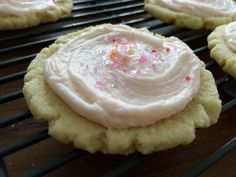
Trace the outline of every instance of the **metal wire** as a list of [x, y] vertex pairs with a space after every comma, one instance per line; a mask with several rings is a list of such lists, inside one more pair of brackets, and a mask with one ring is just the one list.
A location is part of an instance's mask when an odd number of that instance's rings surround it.
[[138, 155], [135, 156], [129, 160], [127, 162], [123, 163], [110, 171], [103, 176], [104, 177], [117, 177], [121, 176], [127, 172], [128, 171], [142, 163], [146, 160], [147, 160], [151, 157], [147, 155], [146, 156], [138, 154]]
[[[174, 25], [168, 25], [147, 15], [143, 9], [143, 2], [138, 2], [134, 0], [101, 1], [89, 0], [75, 0], [72, 15], [64, 17], [59, 21], [55, 23], [43, 25], [35, 28], [35, 30], [28, 29], [13, 35], [4, 35], [4, 32], [0, 34], [0, 54], [5, 54], [24, 49], [29, 50], [35, 47], [43, 47], [51, 43], [60, 35], [91, 25], [102, 23], [121, 23], [138, 27], [146, 27], [153, 32], [158, 32], [166, 36], [174, 35], [179, 36], [184, 41], [188, 43], [198, 40], [205, 39], [209, 32], [207, 31], [201, 32], [197, 32], [192, 35], [185, 37], [180, 36], [188, 32], [190, 30], [178, 28]], [[84, 151], [76, 150], [51, 160], [43, 165], [30, 170], [21, 175], [21, 177], [35, 177], [44, 175], [58, 168], [68, 162], [74, 159], [82, 156], [86, 154]], [[46, 129], [40, 132], [19, 140], [11, 144], [8, 144], [0, 148], [0, 157], [4, 158], [5, 156], [20, 150], [35, 143], [37, 143], [49, 137]], [[236, 146], [236, 140], [234, 138], [213, 154], [207, 159], [196, 166], [190, 171], [183, 176], [185, 177], [193, 177], [198, 176], [204, 171]], [[143, 162], [148, 160], [150, 156], [144, 156], [137, 153], [135, 156], [126, 162], [119, 165], [105, 174], [104, 177], [114, 177], [121, 176], [131, 169], [135, 167]], [[216, 84], [221, 92], [231, 99], [223, 105], [222, 113], [236, 106], [236, 94], [224, 85], [234, 79], [227, 75], [216, 80]], [[0, 128], [11, 125], [12, 124], [29, 118], [33, 115], [27, 110], [23, 110], [23, 111], [7, 117], [0, 119]], [[0, 68], [10, 67], [20, 63], [31, 61], [36, 55], [36, 52], [14, 58], [10, 58], [0, 62]], [[0, 96], [0, 103], [5, 103], [23, 97], [22, 90], [18, 90]], [[0, 83], [4, 84], [15, 80], [22, 79], [26, 71], [21, 71], [19, 72], [0, 77]], [[0, 177], [7, 177], [7, 171], [3, 159], [0, 159]], [[208, 50], [206, 45], [201, 45], [200, 47], [193, 49], [196, 54], [201, 54]], [[206, 63], [206, 68], [212, 68], [217, 64], [213, 61], [210, 61]], [[87, 18], [92, 16], [96, 17], [93, 20], [77, 21], [82, 18]], [[20, 40], [26, 37], [32, 38], [27, 41]], [[89, 10], [90, 12], [80, 12], [84, 10]]]
[[22, 177], [41, 177], [46, 174], [60, 167], [69, 162], [86, 154], [84, 151], [80, 150], [75, 150], [73, 151], [72, 151], [63, 155], [56, 157], [56, 158], [49, 161], [41, 166], [37, 167], [34, 168], [19, 176]]
[[13, 115], [11, 115], [7, 117], [1, 118], [0, 121], [0, 128], [5, 127], [3, 126], [8, 126], [17, 122], [22, 121], [31, 117], [32, 116], [29, 110], [25, 110], [25, 111], [20, 112]]
[[8, 174], [4, 160], [1, 158], [0, 159], [0, 177], [8, 177]]
[[2, 104], [3, 103], [17, 99], [21, 97], [23, 97], [23, 95], [22, 90], [18, 90], [18, 91], [11, 92], [0, 96], [0, 103]]
[[26, 73], [26, 71], [23, 71], [15, 73], [9, 75], [0, 77], [0, 84], [7, 83], [5, 82], [10, 82], [18, 79], [23, 78]]
[[218, 150], [210, 156], [210, 157], [196, 165], [192, 170], [186, 173], [183, 177], [196, 177], [200, 175], [207, 169], [211, 166], [217, 161], [222, 158], [225, 154], [229, 152], [234, 148], [236, 148], [236, 137], [235, 137], [228, 142]]
[[37, 54], [32, 54], [34, 55], [29, 55], [21, 57], [17, 57], [17, 58], [10, 59], [3, 61], [0, 62], [0, 68], [4, 68], [7, 67], [21, 63], [28, 62], [26, 61], [30, 61], [37, 56], [35, 55]]
[[[0, 40], [0, 42], [3, 42], [9, 40], [15, 40], [19, 38], [28, 37], [37, 34], [37, 35], [49, 33], [50, 32], [63, 31], [68, 29], [72, 27], [69, 26], [66, 26], [62, 24], [59, 23], [59, 25], [52, 24], [46, 25], [40, 27], [36, 30], [29, 30], [23, 33], [15, 34], [16, 35], [2, 37]], [[92, 12], [78, 13], [80, 14], [74, 14], [65, 19], [68, 20], [70, 19], [75, 20], [84, 17], [94, 16], [108, 13], [122, 10], [130, 10], [131, 8], [142, 7], [143, 5], [143, 3], [137, 2], [136, 3], [132, 3], [132, 5], [129, 5], [118, 7], [113, 8], [112, 6], [108, 9], [97, 10]], [[83, 25], [90, 25], [90, 23], [95, 23], [91, 21], [85, 21], [84, 23], [80, 23], [81, 27]], [[115, 2], [109, 3], [106, 4], [113, 5], [120, 5], [123, 3], [121, 2], [117, 2], [113, 1]], [[86, 8], [93, 8], [96, 6], [92, 5], [90, 5]], [[77, 9], [80, 10], [85, 9], [83, 8], [81, 9]], [[142, 12], [144, 12], [143, 9]]]
[[36, 133], [30, 136], [19, 140], [11, 144], [7, 144], [7, 145], [1, 147], [0, 150], [0, 158], [5, 156], [9, 155], [9, 154], [22, 149], [28, 146], [32, 145], [45, 139], [49, 137], [48, 132], [47, 134], [47, 130], [43, 130], [43, 131]]

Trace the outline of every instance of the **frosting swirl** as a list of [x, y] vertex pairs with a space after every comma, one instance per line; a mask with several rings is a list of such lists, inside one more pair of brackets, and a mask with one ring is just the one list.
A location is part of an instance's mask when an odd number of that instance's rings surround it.
[[154, 3], [157, 3], [163, 6], [177, 11], [205, 17], [210, 16], [231, 16], [236, 15], [236, 5], [234, 1], [232, 0], [154, 0]]
[[54, 0], [1, 0], [0, 3], [0, 16], [13, 15], [21, 16], [26, 14], [29, 13], [42, 10], [48, 8], [54, 7], [55, 5]]
[[230, 49], [234, 51], [235, 53], [236, 51], [236, 22], [231, 22], [233, 23], [228, 24], [225, 28], [224, 34], [225, 40]]
[[44, 74], [48, 83], [57, 94], [76, 112], [90, 120], [111, 128], [122, 128], [146, 126], [164, 118], [167, 118], [183, 109], [192, 99], [198, 90], [200, 81], [200, 62], [189, 47], [178, 39], [173, 37], [168, 38], [154, 37], [153, 34], [144, 29], [140, 30], [134, 29], [124, 25], [113, 25], [107, 24], [90, 28], [60, 47], [52, 56], [45, 61]]

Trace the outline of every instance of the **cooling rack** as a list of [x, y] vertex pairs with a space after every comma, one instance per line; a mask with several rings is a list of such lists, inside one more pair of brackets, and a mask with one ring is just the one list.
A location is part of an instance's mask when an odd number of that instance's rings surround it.
[[[144, 176], [148, 177], [152, 176], [173, 177], [177, 176], [188, 177], [205, 176], [209, 177], [218, 176], [236, 177], [236, 154], [234, 149], [236, 146], [235, 113], [236, 115], [236, 81], [231, 77], [222, 71], [209, 56], [206, 40], [209, 31], [201, 30], [195, 31], [176, 27], [175, 25], [166, 24], [153, 18], [144, 11], [142, 1], [132, 0], [75, 0], [72, 15], [66, 16], [57, 22], [41, 25], [40, 26], [24, 30], [0, 32], [0, 82], [1, 86], [0, 105], [0, 177], [16, 176], [25, 177], [34, 177], [49, 176], [53, 177], [82, 176], [102, 176], [106, 177], [131, 176]], [[22, 89], [24, 76], [29, 63], [43, 47], [46, 47], [54, 41], [57, 37], [82, 28], [92, 25], [100, 24], [103, 23], [120, 23], [129, 25], [135, 27], [146, 27], [152, 32], [161, 34], [165, 36], [174, 36], [178, 37], [189, 45], [200, 58], [206, 63], [206, 67], [211, 70], [216, 80], [216, 84], [223, 102], [223, 107], [219, 123], [207, 129], [201, 129], [197, 130], [197, 139], [189, 145], [177, 147], [173, 149], [144, 156], [137, 153], [127, 156], [92, 154], [76, 149], [69, 145], [65, 145], [58, 143], [47, 135], [47, 122], [33, 120], [30, 112], [27, 108], [23, 98]]]

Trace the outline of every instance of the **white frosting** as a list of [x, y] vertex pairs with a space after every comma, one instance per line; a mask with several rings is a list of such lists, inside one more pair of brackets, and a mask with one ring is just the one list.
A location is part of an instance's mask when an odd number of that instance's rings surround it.
[[21, 16], [27, 14], [25, 13], [29, 13], [37, 11], [41, 11], [41, 10], [55, 6], [55, 4], [53, 0], [1, 0], [0, 3], [0, 16], [10, 15], [14, 15]]
[[167, 7], [173, 10], [190, 14], [201, 16], [231, 16], [236, 15], [236, 5], [234, 1], [232, 0], [154, 0], [154, 2], [159, 4], [165, 7]]
[[90, 29], [84, 32], [60, 47], [52, 56], [45, 61], [44, 75], [46, 80], [55, 92], [76, 112], [90, 120], [111, 128], [122, 128], [144, 126], [151, 124], [161, 119], [166, 118], [183, 110], [197, 92], [199, 87], [200, 77], [200, 65], [199, 61], [190, 48], [178, 39], [173, 37], [164, 39], [160, 37], [155, 37], [145, 29], [137, 30], [124, 25], [101, 25]]
[[230, 48], [232, 50], [235, 52], [236, 52], [236, 22], [233, 22], [229, 24], [225, 27], [225, 32], [224, 34], [225, 40], [227, 44]]

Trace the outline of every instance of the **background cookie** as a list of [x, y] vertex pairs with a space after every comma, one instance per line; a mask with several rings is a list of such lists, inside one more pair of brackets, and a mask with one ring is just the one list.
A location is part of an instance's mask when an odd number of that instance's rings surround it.
[[235, 20], [236, 19], [236, 15], [232, 16], [224, 17], [225, 16], [219, 17], [209, 17], [211, 16], [202, 17], [195, 15], [176, 11], [160, 5], [157, 2], [157, 0], [145, 0], [145, 9], [150, 15], [167, 23], [173, 23], [180, 27], [186, 27], [192, 29], [199, 29], [203, 28], [211, 30], [218, 26], [228, 23]]
[[43, 119], [49, 121], [49, 134], [58, 140], [65, 143], [73, 142], [74, 146], [78, 148], [84, 149], [90, 152], [102, 151], [103, 153], [120, 154], [130, 154], [136, 150], [144, 154], [167, 149], [182, 144], [189, 144], [195, 137], [195, 128], [202, 127], [207, 127], [217, 122], [221, 108], [221, 102], [218, 95], [212, 74], [203, 67], [201, 70], [201, 86], [196, 96], [186, 108], [182, 111], [168, 119], [159, 121], [157, 123], [141, 128], [113, 129], [107, 129], [82, 117], [76, 113], [61, 99], [52, 90], [46, 82], [43, 76], [43, 66], [45, 60], [60, 48], [61, 45], [83, 32], [84, 30], [72, 33], [60, 38], [48, 48], [44, 48], [37, 56], [29, 66], [25, 79], [25, 83], [23, 91], [28, 105], [31, 111], [36, 119]]
[[222, 67], [224, 71], [236, 78], [236, 52], [235, 52], [231, 49], [230, 48], [225, 39], [225, 28], [228, 26], [226, 25], [222, 25], [224, 26], [217, 27], [208, 37], [208, 46], [211, 51], [210, 52], [211, 57]]
[[[4, 16], [0, 14], [0, 30], [8, 30], [21, 29], [36, 26], [43, 23], [52, 22], [57, 21], [61, 16], [66, 15], [71, 13], [72, 7], [72, 0], [69, 0], [61, 1], [60, 0], [55, 2], [55, 6], [48, 8], [37, 10], [33, 12], [28, 12], [22, 15], [4, 15]], [[0, 2], [0, 6], [4, 6]]]

